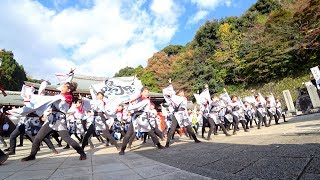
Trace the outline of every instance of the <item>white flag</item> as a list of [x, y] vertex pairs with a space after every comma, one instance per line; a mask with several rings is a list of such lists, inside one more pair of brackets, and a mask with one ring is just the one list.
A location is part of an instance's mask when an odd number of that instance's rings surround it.
[[90, 90], [92, 97], [95, 97], [98, 92], [102, 92], [107, 99], [109, 99], [108, 102], [111, 100], [116, 102], [125, 103], [135, 99], [138, 98], [141, 92], [142, 86], [143, 88], [141, 81], [136, 77], [131, 76], [133, 77], [116, 77], [108, 79], [106, 81], [96, 84], [94, 84], [90, 86]]
[[320, 83], [320, 71], [318, 66], [317, 66], [315, 67], [314, 67], [310, 69], [313, 75], [317, 85], [317, 89], [320, 89], [319, 85]]
[[42, 95], [41, 94], [45, 89], [48, 83], [46, 82], [48, 81], [43, 81], [40, 86], [38, 91], [38, 95]]
[[255, 96], [248, 96], [242, 99], [244, 100], [242, 101], [254, 104], [256, 103], [256, 101], [254, 97]]
[[227, 103], [231, 103], [231, 99], [228, 93], [226, 92], [222, 94], [221, 93], [220, 98], [226, 102]]
[[72, 82], [74, 74], [73, 70], [67, 74], [55, 73], [55, 75], [58, 79], [60, 83], [61, 86], [60, 85], [57, 89], [61, 91], [61, 87], [62, 85], [68, 82]]
[[198, 94], [194, 94], [194, 96], [196, 100], [199, 105], [207, 103], [209, 100], [210, 102], [210, 94], [208, 89], [205, 89], [202, 93]]

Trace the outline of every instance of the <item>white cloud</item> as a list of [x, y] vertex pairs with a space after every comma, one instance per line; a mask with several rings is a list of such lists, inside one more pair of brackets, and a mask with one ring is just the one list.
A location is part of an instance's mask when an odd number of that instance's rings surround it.
[[[138, 0], [134, 2], [127, 0], [99, 0], [91, 1], [82, 0], [82, 2], [92, 3], [92, 6], [84, 8], [72, 7], [56, 10], [47, 8], [36, 1], [30, 0], [4, 0], [0, 2], [0, 19], [1, 23], [0, 34], [0, 49], [4, 48], [8, 50], [12, 50], [18, 62], [22, 64], [30, 75], [36, 78], [40, 78], [54, 80], [53, 72], [66, 72], [72, 67], [77, 66], [76, 73], [89, 75], [104, 76], [112, 76], [120, 69], [126, 66], [146, 65], [148, 59], [157, 51], [169, 42], [177, 30], [178, 26], [178, 19], [181, 14], [181, 8], [172, 0], [154, 0], [148, 8], [145, 0]], [[65, 1], [63, 0], [56, 0], [57, 4], [60, 8]]]
[[197, 5], [199, 9], [208, 9], [212, 10], [216, 8], [221, 5], [231, 6], [232, 2], [232, 0], [191, 0], [191, 2]]
[[232, 5], [232, 0], [226, 0], [225, 3], [226, 6], [229, 7]]
[[206, 17], [209, 13], [210, 12], [203, 10], [198, 11], [194, 16], [193, 16], [188, 20], [187, 24], [190, 25], [198, 23], [198, 22]]

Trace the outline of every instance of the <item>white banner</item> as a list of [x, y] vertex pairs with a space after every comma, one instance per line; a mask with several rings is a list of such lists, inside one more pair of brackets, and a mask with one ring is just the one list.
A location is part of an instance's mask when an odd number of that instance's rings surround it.
[[318, 66], [317, 66], [315, 67], [314, 67], [310, 69], [313, 75], [317, 85], [317, 89], [320, 89], [319, 85], [320, 83], [320, 71]]
[[209, 100], [210, 102], [211, 97], [210, 99], [210, 94], [208, 89], [205, 89], [202, 93], [198, 94], [194, 94], [194, 96], [197, 102], [198, 105], [199, 103], [199, 105], [207, 103]]
[[227, 103], [231, 103], [231, 99], [228, 93], [226, 92], [222, 94], [221, 93], [220, 98], [226, 102]]
[[90, 90], [93, 100], [94, 98], [98, 92], [102, 92], [107, 99], [111, 100], [111, 99], [115, 101], [124, 103], [135, 99], [140, 95], [142, 87], [143, 87], [141, 81], [136, 77], [131, 76], [133, 77], [116, 77], [107, 79], [105, 82], [97, 83], [99, 84], [94, 84], [90, 86]]
[[255, 97], [253, 96], [248, 96], [242, 99], [244, 100], [242, 101], [254, 104], [256, 103]]

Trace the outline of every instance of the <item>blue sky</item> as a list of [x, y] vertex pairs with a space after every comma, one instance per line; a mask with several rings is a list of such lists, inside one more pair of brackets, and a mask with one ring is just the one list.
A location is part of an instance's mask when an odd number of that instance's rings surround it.
[[139, 65], [146, 66], [148, 59], [156, 52], [171, 44], [177, 44], [184, 45], [192, 40], [199, 27], [207, 20], [219, 19], [229, 16], [238, 16], [244, 13], [257, 0], [1, 0], [0, 5], [0, 17], [2, 26], [0, 30], [0, 47], [14, 52], [17, 62], [23, 65], [29, 76], [39, 79], [47, 79], [51, 80], [54, 72], [66, 72], [72, 67], [76, 67], [76, 73], [88, 75], [111, 77], [122, 68], [128, 66], [135, 67]]
[[[238, 3], [231, 6], [221, 6], [213, 10], [211, 10], [206, 18], [201, 20], [195, 24], [189, 25], [185, 25], [187, 21], [187, 16], [182, 16], [180, 19], [180, 23], [181, 21], [180, 27], [178, 31], [173, 37], [171, 42], [169, 43], [174, 44], [179, 44], [184, 45], [192, 40], [195, 34], [201, 25], [205, 23], [206, 20], [212, 21], [214, 19], [219, 19], [224, 18], [230, 16], [241, 16], [248, 8], [254, 4], [258, 0], [242, 0], [235, 3]], [[187, 14], [194, 14], [197, 10], [198, 9], [190, 4], [187, 4], [186, 13]]]
[[[175, 44], [184, 45], [192, 40], [193, 37], [200, 26], [207, 20], [219, 19], [224, 18], [230, 16], [241, 16], [248, 8], [254, 4], [258, 0], [243, 0], [230, 2], [234, 4], [229, 6], [225, 5], [219, 6], [219, 7], [209, 11], [209, 14], [203, 19], [194, 24], [187, 24], [188, 19], [188, 15], [195, 14], [198, 9], [195, 5], [191, 3], [187, 0], [177, 0], [183, 9], [183, 15], [179, 17], [179, 28], [172, 38], [172, 40], [167, 44]], [[54, 10], [63, 11], [63, 9], [77, 7], [75, 8], [82, 9], [89, 8], [93, 6], [93, 1], [83, 0], [37, 0], [44, 6]], [[143, 8], [147, 10], [150, 5], [151, 0], [144, 4]]]

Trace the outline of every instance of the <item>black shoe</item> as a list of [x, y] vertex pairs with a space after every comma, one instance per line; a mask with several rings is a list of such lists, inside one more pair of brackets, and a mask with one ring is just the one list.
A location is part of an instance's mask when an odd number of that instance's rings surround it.
[[79, 160], [86, 160], [87, 159], [86, 154], [81, 154]]
[[165, 147], [168, 148], [169, 148], [170, 144], [168, 143], [166, 143]]
[[164, 149], [166, 148], [159, 143], [158, 143], [155, 145], [159, 148], [157, 149]]
[[17, 147], [22, 147], [23, 145], [24, 144], [21, 144], [17, 145]]
[[244, 129], [244, 132], [249, 132], [249, 130], [248, 129]]
[[62, 144], [57, 144], [58, 147], [62, 147]]
[[228, 133], [226, 134], [224, 135], [226, 136], [232, 136], [232, 135]]
[[110, 146], [109, 143], [106, 143], [105, 145], [106, 147]]
[[201, 140], [200, 142], [197, 138], [195, 141], [195, 143], [201, 143]]
[[119, 153], [119, 155], [124, 155], [125, 153], [122, 149]]
[[70, 146], [67, 146], [62, 149], [70, 149]]
[[276, 125], [279, 125], [281, 123], [276, 123]]
[[166, 149], [166, 147], [165, 147], [160, 144], [158, 144], [157, 147], [159, 149]]
[[10, 148], [8, 148], [3, 150], [6, 152], [9, 152], [10, 150]]
[[8, 159], [9, 155], [4, 155], [0, 156], [0, 165], [1, 165]]
[[284, 122], [289, 122], [285, 120]]
[[35, 156], [30, 156], [30, 155], [26, 157], [21, 159], [22, 162], [25, 161], [35, 160], [36, 159]]
[[15, 152], [13, 151], [9, 151], [11, 152], [7, 153], [7, 155], [15, 155]]

